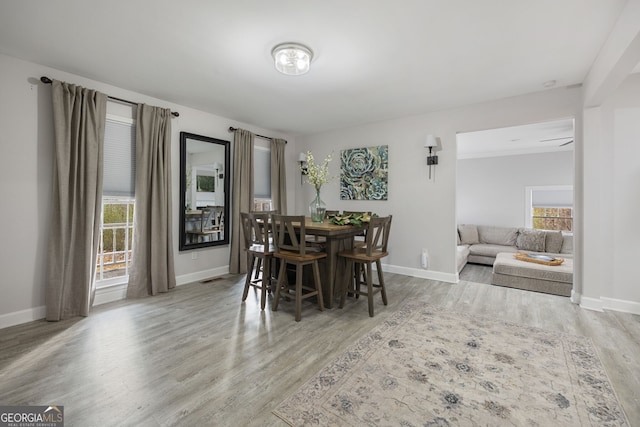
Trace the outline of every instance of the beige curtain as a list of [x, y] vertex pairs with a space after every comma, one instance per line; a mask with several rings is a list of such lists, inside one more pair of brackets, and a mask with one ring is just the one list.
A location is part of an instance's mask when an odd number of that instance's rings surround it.
[[76, 316], [88, 316], [95, 292], [95, 270], [98, 246], [102, 195], [102, 178], [104, 133], [106, 117], [106, 94], [54, 80], [52, 84], [53, 111], [55, 142], [53, 165], [53, 183], [48, 250], [48, 274], [46, 286], [46, 320], [56, 321]]
[[230, 273], [239, 274], [243, 274], [247, 272], [246, 257], [242, 256], [243, 246], [243, 237], [241, 233], [241, 229], [240, 212], [248, 212], [253, 209], [253, 205], [254, 185], [253, 181], [254, 159], [254, 134], [248, 131], [241, 129], [236, 129], [234, 136], [233, 179], [233, 186], [232, 193], [233, 197], [232, 206], [232, 228], [229, 269]]
[[136, 167], [133, 253], [134, 253], [127, 292], [127, 299], [166, 292], [175, 287], [175, 279], [172, 233], [171, 153], [171, 110], [138, 103], [136, 129]]
[[273, 208], [283, 215], [287, 215], [286, 175], [285, 156], [286, 140], [276, 138], [272, 140], [271, 147], [271, 192], [273, 203]]

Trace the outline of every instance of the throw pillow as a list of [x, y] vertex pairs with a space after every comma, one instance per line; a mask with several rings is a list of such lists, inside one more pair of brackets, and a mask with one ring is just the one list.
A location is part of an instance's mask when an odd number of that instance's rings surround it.
[[519, 232], [516, 242], [517, 249], [539, 252], [545, 252], [545, 232], [537, 230], [532, 230], [524, 229]]
[[572, 254], [573, 252], [573, 235], [571, 234], [563, 234], [563, 244], [560, 253], [565, 254]]
[[545, 251], [551, 253], [560, 253], [563, 243], [563, 236], [561, 231], [545, 231], [546, 236], [545, 243]]
[[460, 235], [461, 243], [464, 244], [479, 244], [479, 238], [477, 229], [476, 225], [466, 224], [462, 224], [458, 226], [458, 230]]

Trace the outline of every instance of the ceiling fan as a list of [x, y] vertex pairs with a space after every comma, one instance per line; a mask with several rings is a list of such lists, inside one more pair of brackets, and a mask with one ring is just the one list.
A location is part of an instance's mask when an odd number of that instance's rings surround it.
[[574, 140], [572, 136], [568, 136], [570, 137], [564, 137], [549, 139], [544, 140], [540, 140], [540, 142], [545, 142], [561, 140], [565, 140], [569, 139], [570, 140], [559, 145], [559, 147], [562, 147], [570, 144], [574, 142]]

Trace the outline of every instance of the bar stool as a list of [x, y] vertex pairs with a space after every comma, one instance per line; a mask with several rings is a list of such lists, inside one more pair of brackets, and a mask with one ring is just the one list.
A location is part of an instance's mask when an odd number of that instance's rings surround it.
[[[385, 217], [372, 217], [366, 229], [364, 246], [356, 246], [351, 250], [341, 252], [337, 255], [346, 259], [346, 267], [343, 280], [342, 293], [340, 303], [340, 308], [343, 308], [347, 293], [353, 294], [357, 297], [361, 295], [367, 296], [369, 312], [370, 317], [374, 316], [373, 294], [380, 292], [382, 296], [383, 304], [387, 306], [387, 298], [382, 269], [380, 260], [388, 255], [387, 248], [392, 216]], [[366, 268], [365, 273], [364, 283], [366, 283], [366, 291], [361, 290], [359, 286], [363, 283], [360, 279], [360, 275], [355, 274], [355, 268]], [[373, 284], [372, 266], [375, 262], [378, 278], [378, 284]]]
[[[262, 259], [258, 257], [256, 267], [254, 270], [254, 280], [257, 280], [259, 278], [260, 274], [263, 270], [262, 265]], [[268, 211], [252, 211], [249, 213], [268, 214], [270, 218], [270, 215], [277, 214], [281, 213], [277, 210], [270, 210]], [[267, 238], [270, 244], [272, 245], [271, 227], [270, 225], [266, 228], [268, 232]]]
[[[266, 304], [267, 292], [271, 293], [272, 288], [271, 285], [272, 276], [271, 269], [274, 253], [274, 247], [269, 238], [270, 221], [270, 217], [269, 213], [246, 213], [240, 212], [245, 244], [245, 249], [247, 256], [247, 272], [242, 299], [243, 303], [248, 295], [249, 288], [254, 287], [261, 290], [261, 309], [264, 310]], [[255, 269], [255, 275], [252, 280], [252, 276]], [[261, 279], [259, 277], [261, 271]]]
[[[320, 252], [318, 247], [308, 247], [305, 243], [305, 216], [294, 216], [272, 215], [273, 240], [275, 248], [274, 257], [281, 260], [273, 307], [273, 311], [277, 311], [280, 299], [288, 295], [290, 290], [295, 290], [295, 321], [301, 321], [302, 300], [316, 295], [320, 312], [324, 309], [321, 284], [319, 271], [318, 260], [326, 258], [326, 252]], [[311, 265], [313, 270], [314, 288], [308, 286], [302, 283], [304, 266]], [[290, 286], [287, 276], [287, 265], [294, 265], [296, 270], [296, 279], [294, 287]]]

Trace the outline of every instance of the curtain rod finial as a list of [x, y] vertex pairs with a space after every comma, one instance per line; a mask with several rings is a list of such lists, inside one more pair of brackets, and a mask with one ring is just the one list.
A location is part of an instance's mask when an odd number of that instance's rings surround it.
[[40, 78], [41, 82], [42, 82], [46, 84], [51, 84], [52, 82], [53, 81], [49, 78], [45, 76], [43, 76]]

